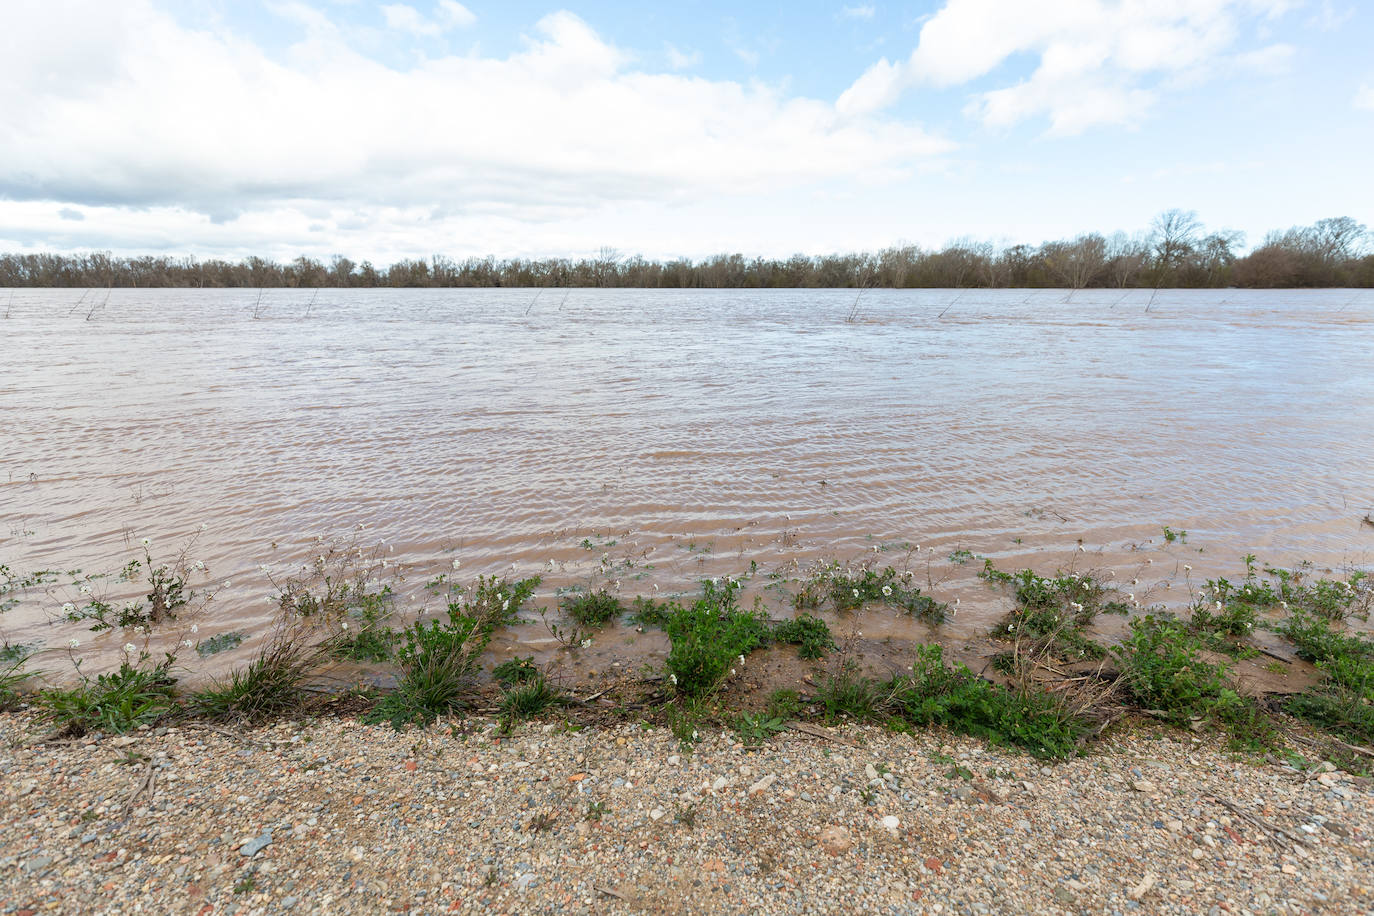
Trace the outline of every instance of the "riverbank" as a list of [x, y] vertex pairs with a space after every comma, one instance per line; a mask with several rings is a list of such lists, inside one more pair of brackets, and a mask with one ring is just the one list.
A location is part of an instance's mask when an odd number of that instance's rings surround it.
[[1099, 742], [1091, 755], [1052, 765], [940, 731], [899, 734], [873, 725], [790, 730], [753, 749], [725, 730], [705, 734], [688, 752], [668, 730], [632, 723], [585, 728], [558, 720], [526, 723], [504, 738], [495, 719], [475, 718], [400, 732], [343, 715], [287, 721], [252, 730], [191, 723], [43, 744], [49, 729], [28, 711], [0, 715], [4, 778], [0, 912], [163, 913], [395, 912], [588, 913], [726, 912], [1071, 913], [1353, 913], [1374, 908], [1370, 839], [1374, 836], [1374, 783], [1315, 762], [1243, 760], [1221, 751], [1216, 739], [1138, 727]]

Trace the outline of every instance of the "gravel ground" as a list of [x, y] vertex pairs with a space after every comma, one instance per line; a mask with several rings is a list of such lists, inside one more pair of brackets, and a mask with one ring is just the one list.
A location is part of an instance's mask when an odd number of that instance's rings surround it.
[[646, 913], [1374, 913], [1370, 839], [1374, 834], [1374, 786], [1343, 772], [1240, 761], [1218, 750], [1214, 739], [1147, 730], [1106, 742], [1090, 757], [1051, 766], [941, 733], [898, 734], [870, 726], [786, 733], [754, 751], [717, 732], [685, 754], [667, 730], [630, 726], [582, 729], [534, 723], [503, 739], [490, 721], [401, 733], [340, 717], [247, 730], [215, 730], [194, 724], [44, 746], [41, 725], [24, 712], [0, 716], [4, 816], [0, 836], [0, 913]]

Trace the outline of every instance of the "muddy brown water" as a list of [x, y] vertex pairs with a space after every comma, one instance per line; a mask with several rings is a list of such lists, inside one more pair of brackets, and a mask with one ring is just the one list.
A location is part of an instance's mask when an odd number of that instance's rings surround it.
[[[438, 570], [544, 576], [535, 607], [555, 608], [560, 590], [597, 581], [625, 595], [686, 592], [704, 577], [754, 573], [749, 588], [782, 615], [795, 570], [825, 557], [906, 567], [958, 613], [938, 631], [878, 609], [838, 623], [875, 646], [929, 639], [974, 643], [1009, 605], [974, 576], [983, 556], [1004, 567], [1095, 569], [1129, 585], [1142, 601], [1178, 606], [1206, 576], [1237, 575], [1248, 552], [1276, 565], [1370, 566], [1374, 529], [1360, 520], [1374, 505], [1374, 294], [1345, 291], [867, 291], [855, 307], [854, 291], [420, 290], [115, 291], [17, 290], [0, 332], [6, 341], [0, 375], [0, 561], [16, 572], [44, 568], [117, 569], [149, 538], [154, 559], [171, 559], [187, 542], [219, 588], [196, 638], [231, 630], [250, 634], [243, 648], [192, 666], [221, 667], [249, 654], [271, 616], [265, 565], [279, 579], [326, 544], [358, 539], [411, 571], [398, 590], [404, 610], [424, 602], [419, 584]], [[30, 590], [0, 621], [6, 640], [63, 649], [73, 636], [92, 667], [116, 657], [127, 633], [94, 634], [53, 620], [74, 589]], [[572, 661], [533, 614], [497, 647], [587, 669], [633, 669], [662, 655], [662, 636], [617, 627]], [[1187, 541], [1165, 542], [1163, 526], [1187, 531]], [[979, 558], [961, 565], [948, 559], [960, 548]]]

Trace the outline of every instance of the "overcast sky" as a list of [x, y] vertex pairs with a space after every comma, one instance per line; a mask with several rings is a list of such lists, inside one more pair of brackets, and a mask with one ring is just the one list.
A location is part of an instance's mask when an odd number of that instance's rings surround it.
[[360, 0], [6, 0], [0, 26], [0, 249], [286, 257], [340, 254], [382, 262], [429, 254], [587, 255], [605, 245], [654, 258], [731, 251], [769, 255], [938, 244], [960, 236], [1029, 243], [1090, 230], [1138, 229], [1168, 206], [1196, 209], [1208, 227], [1242, 229], [1255, 244], [1266, 230], [1343, 214], [1374, 224], [1374, 4], [1331, 0], [939, 0], [935, 2], [676, 2], [420, 0], [382, 4]]

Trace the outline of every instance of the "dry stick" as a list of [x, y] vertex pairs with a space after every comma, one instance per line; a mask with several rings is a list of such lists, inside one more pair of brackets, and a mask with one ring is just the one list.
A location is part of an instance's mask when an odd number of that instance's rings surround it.
[[253, 310], [252, 318], [255, 320], [259, 319], [260, 315], [260, 305], [263, 295], [263, 290], [260, 286]]
[[824, 729], [795, 720], [785, 723], [784, 727], [808, 735], [844, 745], [856, 748], [860, 745], [838, 736]]
[[566, 290], [562, 299], [559, 306], [558, 311], [561, 312], [570, 294], [571, 290], [570, 288]]
[[854, 322], [857, 318], [860, 301], [863, 294], [867, 291], [867, 287], [861, 287], [857, 295], [845, 320], [848, 324]]
[[542, 294], [545, 288], [540, 288], [527, 307], [524, 315], [528, 316]]
[[135, 785], [131, 792], [124, 802], [123, 809], [125, 816], [132, 812], [134, 803], [145, 791], [149, 794], [151, 800], [155, 785], [155, 760], [149, 757], [141, 778]]
[[964, 293], [962, 290], [946, 307], [939, 315], [937, 319], [942, 319], [949, 310], [961, 299]]
[[7, 304], [5, 315], [5, 319], [9, 319], [11, 316], [11, 311], [15, 293], [15, 289], [11, 288]]
[[316, 288], [307, 307], [304, 318], [308, 319], [319, 292], [319, 288]]
[[1280, 826], [1270, 823], [1258, 815], [1243, 809], [1228, 800], [1213, 796], [1207, 796], [1211, 799], [1262, 830], [1267, 830], [1274, 838], [1281, 837], [1292, 843], [1300, 845], [1310, 845], [1311, 841]]
[[84, 300], [86, 296], [90, 292], [90, 288], [87, 288], [82, 294], [81, 296], [69, 311], [67, 316], [69, 317], [77, 310]]
[[1145, 310], [1146, 313], [1149, 313], [1151, 307], [1159, 290], [1157, 285], [1152, 292], [1150, 299], [1147, 303], [1147, 306]]
[[93, 304], [88, 313], [85, 320], [90, 321], [97, 310], [102, 310], [109, 299], [112, 292], [112, 283], [107, 289], [106, 295], [99, 305]]

